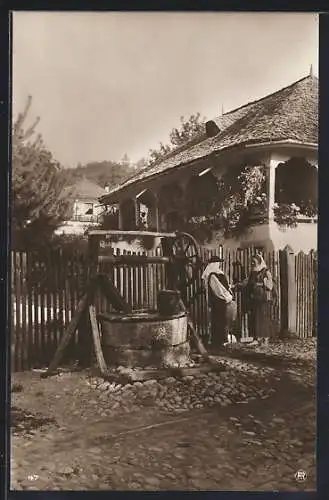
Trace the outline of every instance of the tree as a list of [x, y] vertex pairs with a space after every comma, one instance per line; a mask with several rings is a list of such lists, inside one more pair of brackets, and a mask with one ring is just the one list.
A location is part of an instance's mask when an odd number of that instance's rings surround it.
[[143, 157], [135, 163], [133, 167], [134, 167], [135, 172], [138, 172], [142, 170], [148, 166], [148, 161]]
[[124, 165], [116, 162], [108, 161], [104, 161], [100, 162], [92, 162], [82, 166], [81, 164], [74, 168], [63, 169], [62, 174], [68, 184], [72, 185], [84, 178], [99, 185], [99, 186], [103, 187], [107, 184], [113, 187], [123, 182], [135, 172], [134, 168], [130, 165]]
[[149, 164], [152, 164], [164, 158], [173, 148], [169, 145], [164, 145], [161, 141], [159, 149], [155, 150], [156, 149], [150, 149], [149, 152]]
[[201, 136], [204, 132], [206, 118], [201, 119], [200, 113], [196, 113], [191, 115], [187, 121], [183, 116], [180, 119], [181, 124], [180, 128], [173, 128], [170, 134], [170, 141], [173, 146], [178, 147], [185, 144], [191, 140]]
[[35, 247], [50, 240], [53, 236], [54, 231], [65, 218], [69, 210], [70, 202], [64, 178], [61, 174], [61, 166], [52, 156], [45, 146], [40, 134], [36, 134], [35, 129], [39, 122], [39, 118], [30, 126], [26, 126], [26, 122], [33, 98], [29, 97], [24, 111], [19, 114], [13, 126], [12, 145], [12, 245], [19, 248]]
[[160, 143], [159, 149], [150, 149], [149, 154], [149, 163], [152, 164], [160, 160], [165, 156], [176, 148], [184, 145], [191, 141], [202, 137], [204, 133], [206, 119], [201, 117], [200, 113], [192, 114], [187, 120], [181, 115], [180, 122], [180, 127], [172, 129], [169, 135], [170, 144], [164, 145], [166, 144]]

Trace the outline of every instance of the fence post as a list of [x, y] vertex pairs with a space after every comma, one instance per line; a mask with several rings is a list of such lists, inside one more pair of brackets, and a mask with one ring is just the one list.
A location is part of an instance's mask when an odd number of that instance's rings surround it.
[[[79, 366], [84, 368], [91, 366], [93, 357], [93, 349], [91, 328], [89, 316], [89, 309], [86, 307], [82, 314], [77, 328], [78, 333], [77, 357]], [[77, 296], [79, 301], [87, 291], [87, 287], [91, 280], [94, 277], [97, 270], [95, 260], [94, 262], [95, 255], [91, 252], [87, 258], [80, 254], [79, 256], [77, 269], [80, 275], [79, 284], [79, 288]], [[90, 305], [89, 301], [91, 297], [89, 293], [88, 300], [88, 305]]]
[[311, 250], [312, 266], [313, 287], [312, 292], [313, 292], [312, 303], [313, 306], [312, 311], [313, 316], [312, 321], [313, 326], [312, 329], [312, 335], [313, 337], [317, 336], [317, 305], [318, 283], [318, 269], [317, 264], [318, 266], [317, 257], [317, 253]]
[[296, 332], [297, 308], [296, 278], [295, 271], [295, 256], [293, 251], [288, 245], [279, 253], [280, 269], [281, 297], [281, 332], [295, 334]]

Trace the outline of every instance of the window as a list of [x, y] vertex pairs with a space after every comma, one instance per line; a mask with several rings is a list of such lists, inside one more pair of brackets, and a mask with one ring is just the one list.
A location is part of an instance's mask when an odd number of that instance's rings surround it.
[[286, 162], [279, 164], [276, 169], [275, 178], [275, 202], [280, 205], [289, 205], [295, 203], [300, 209], [300, 214], [307, 216], [312, 207], [317, 207], [317, 202], [318, 194], [317, 190], [318, 180], [318, 173], [317, 168], [309, 163], [303, 158], [292, 158]]
[[93, 203], [86, 203], [85, 206], [85, 215], [93, 215], [94, 210], [94, 206]]

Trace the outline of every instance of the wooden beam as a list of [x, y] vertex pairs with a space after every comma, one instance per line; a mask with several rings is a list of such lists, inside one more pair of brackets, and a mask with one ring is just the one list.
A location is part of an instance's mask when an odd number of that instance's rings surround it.
[[280, 283], [281, 291], [280, 295], [281, 301], [280, 305], [281, 309], [281, 333], [287, 333], [296, 334], [297, 306], [297, 296], [295, 270], [295, 256], [292, 250], [288, 245], [285, 248], [279, 252], [280, 264]]
[[101, 291], [110, 302], [117, 311], [122, 312], [128, 313], [128, 314], [132, 312], [132, 308], [125, 300], [114, 285], [111, 279], [107, 275], [103, 274], [98, 274], [97, 278]]
[[160, 216], [159, 201], [159, 195], [157, 191], [155, 194], [155, 208], [154, 206], [155, 213], [155, 217], [156, 227], [157, 231], [159, 231], [161, 226]]
[[[82, 313], [80, 320], [78, 324], [78, 338], [77, 353], [80, 367], [89, 367], [92, 360], [92, 341], [91, 330], [88, 312], [88, 307], [86, 307]], [[87, 290], [88, 295], [87, 306], [90, 304], [93, 304], [97, 285], [97, 276], [95, 273], [90, 281], [90, 285]], [[92, 272], [96, 272], [95, 268]]]
[[132, 230], [93, 230], [88, 232], [88, 236], [96, 236], [106, 238], [106, 236], [116, 235], [121, 236], [135, 236], [139, 237], [148, 236], [160, 237], [169, 238], [174, 238], [177, 236], [175, 232], [167, 232], [169, 233], [163, 232], [142, 231]]
[[295, 256], [293, 252], [290, 248], [286, 247], [285, 251], [287, 255], [287, 270], [288, 300], [288, 332], [295, 334], [297, 331], [297, 291], [296, 286], [295, 263]]
[[166, 270], [165, 274], [166, 278], [165, 287], [168, 289], [176, 289], [177, 281], [177, 276], [176, 267], [174, 264], [174, 259], [173, 246], [170, 241], [171, 240], [166, 239], [162, 239], [161, 244], [162, 250], [165, 257], [169, 259], [167, 265], [165, 266]]
[[193, 324], [192, 320], [188, 317], [188, 327], [190, 330], [190, 332], [195, 343], [197, 349], [200, 355], [207, 361], [211, 361], [211, 357], [204, 346], [204, 345], [201, 338], [196, 331]]
[[97, 322], [95, 306], [91, 305], [89, 307], [89, 315], [91, 326], [92, 334], [94, 345], [97, 362], [99, 368], [102, 376], [106, 377], [108, 374], [107, 366], [104, 358], [102, 349], [101, 344], [100, 335]]
[[129, 264], [133, 265], [144, 264], [161, 264], [171, 262], [169, 257], [158, 256], [136, 255], [132, 255], [128, 254], [126, 255], [108, 255], [106, 256], [102, 255], [98, 256], [98, 262], [101, 263], [105, 262], [107, 263], [111, 263], [115, 265]]
[[89, 238], [88, 245], [88, 265], [89, 263], [88, 275], [93, 277], [96, 274], [97, 270], [98, 262], [97, 258], [99, 254], [100, 248], [100, 239], [98, 238]]
[[134, 205], [135, 217], [135, 221], [134, 221], [137, 228], [139, 226], [140, 218], [140, 206], [139, 201], [135, 198], [133, 199]]
[[77, 310], [67, 328], [58, 346], [53, 359], [50, 364], [47, 371], [40, 376], [45, 377], [52, 375], [56, 369], [69, 342], [74, 333], [77, 328], [81, 318], [82, 318], [83, 314], [87, 307], [90, 295], [87, 291], [84, 295], [78, 304]]

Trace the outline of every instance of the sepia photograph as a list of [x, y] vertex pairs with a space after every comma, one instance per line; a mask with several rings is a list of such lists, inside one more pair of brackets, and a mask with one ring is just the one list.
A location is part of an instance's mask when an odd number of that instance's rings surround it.
[[319, 15], [314, 13], [242, 12], [99, 12], [19, 11], [12, 12], [12, 145], [10, 305], [10, 490], [45, 491], [316, 491], [316, 415], [318, 171], [318, 85]]

